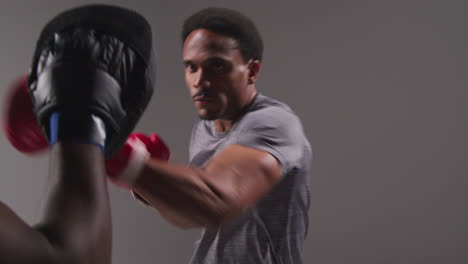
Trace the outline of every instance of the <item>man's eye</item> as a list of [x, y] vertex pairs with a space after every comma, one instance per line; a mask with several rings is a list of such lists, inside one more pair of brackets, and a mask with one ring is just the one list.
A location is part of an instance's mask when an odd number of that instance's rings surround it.
[[185, 64], [186, 71], [187, 70], [191, 72], [195, 72], [196, 70], [196, 66], [192, 64]]
[[224, 64], [222, 63], [213, 63], [211, 66], [211, 70], [212, 68], [213, 72], [219, 73], [224, 72], [225, 68], [226, 68]]
[[224, 65], [220, 64], [216, 64], [214, 67], [215, 71], [219, 71], [217, 72], [222, 71], [223, 71], [224, 67]]

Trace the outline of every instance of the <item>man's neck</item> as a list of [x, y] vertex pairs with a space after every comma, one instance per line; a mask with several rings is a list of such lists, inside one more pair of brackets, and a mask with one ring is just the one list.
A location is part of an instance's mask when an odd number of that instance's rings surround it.
[[244, 113], [246, 109], [247, 108], [251, 105], [256, 97], [257, 93], [258, 94], [256, 90], [254, 88], [254, 92], [249, 95], [248, 99], [242, 106], [234, 115], [231, 115], [234, 117], [225, 119], [223, 118], [217, 119], [213, 121], [215, 127], [215, 131], [218, 133], [225, 132], [231, 129], [232, 127], [235, 123]]
[[234, 120], [218, 119], [216, 120], [214, 120], [213, 123], [215, 127], [215, 131], [218, 133], [226, 132], [227, 131], [233, 126], [234, 122]]

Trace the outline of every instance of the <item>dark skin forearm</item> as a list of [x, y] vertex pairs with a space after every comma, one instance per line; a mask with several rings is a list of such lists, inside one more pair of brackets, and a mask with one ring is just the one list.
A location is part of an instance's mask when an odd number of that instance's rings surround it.
[[230, 205], [230, 198], [210, 183], [206, 176], [206, 171], [202, 168], [191, 168], [167, 163], [163, 161], [152, 160], [146, 166], [142, 174], [133, 185], [132, 189], [145, 199], [150, 205], [156, 209], [170, 222], [181, 228], [186, 228], [216, 226], [220, 224], [227, 216]]
[[109, 264], [111, 260], [111, 228], [109, 202], [103, 166], [104, 161], [102, 151], [94, 145], [75, 143], [57, 143], [52, 150], [52, 175], [56, 180], [51, 189], [50, 196], [47, 202], [43, 219], [36, 228], [32, 228], [20, 218], [5, 204], [0, 203], [0, 255], [0, 263], [9, 264]]
[[162, 216], [177, 226], [184, 228], [199, 227], [216, 227], [223, 223], [232, 219], [255, 204], [257, 200], [264, 196], [280, 179], [281, 172], [279, 164], [273, 156], [265, 152], [237, 145], [231, 145], [213, 157], [202, 168], [190, 168], [152, 159], [132, 186], [133, 190], [160, 212]]
[[103, 165], [104, 161], [102, 151], [95, 146], [87, 144], [69, 143], [58, 143], [53, 147], [52, 156], [53, 163], [52, 174], [58, 180], [54, 184], [46, 208], [44, 218], [37, 227], [52, 245], [61, 250], [58, 254], [62, 257], [71, 259], [73, 263], [110, 263], [111, 255], [111, 228], [109, 200]]

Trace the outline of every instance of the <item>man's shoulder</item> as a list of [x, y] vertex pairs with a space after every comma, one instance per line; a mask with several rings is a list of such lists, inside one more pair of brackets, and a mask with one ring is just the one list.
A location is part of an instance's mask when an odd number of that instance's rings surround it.
[[287, 112], [293, 112], [291, 108], [285, 103], [277, 99], [272, 98], [259, 93], [256, 97], [252, 105], [249, 110], [251, 110], [248, 112], [254, 112], [259, 110], [270, 109], [280, 109]]
[[271, 98], [263, 95], [259, 93], [255, 101], [245, 114], [240, 121], [243, 125], [285, 125], [285, 126], [296, 125], [302, 126], [298, 116], [296, 114], [287, 104], [276, 99]]

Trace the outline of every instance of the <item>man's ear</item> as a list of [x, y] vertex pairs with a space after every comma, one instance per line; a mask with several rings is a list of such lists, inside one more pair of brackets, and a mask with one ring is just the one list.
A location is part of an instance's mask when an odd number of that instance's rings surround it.
[[249, 71], [248, 76], [248, 83], [249, 85], [255, 83], [258, 77], [260, 70], [261, 66], [261, 62], [258, 60], [253, 60], [253, 59], [248, 62], [248, 67]]

